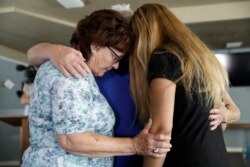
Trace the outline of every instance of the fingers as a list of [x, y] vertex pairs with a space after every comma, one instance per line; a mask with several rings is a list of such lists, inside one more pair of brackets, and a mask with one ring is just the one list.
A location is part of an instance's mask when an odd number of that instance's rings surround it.
[[[148, 132], [151, 127], [152, 123], [152, 119], [149, 119], [148, 123], [147, 123], [142, 131], [134, 138], [135, 146], [137, 148], [136, 152], [139, 154], [147, 156], [149, 156], [157, 158], [161, 157], [165, 157], [167, 152], [169, 151], [172, 146], [170, 143], [171, 138], [169, 135], [161, 134], [152, 134], [148, 133]], [[154, 152], [155, 149], [159, 149], [161, 151]]]
[[71, 64], [67, 64], [65, 67], [66, 70], [76, 78], [78, 78], [78, 80], [81, 76], [78, 72], [75, 67], [74, 68]]
[[78, 57], [82, 59], [82, 61], [86, 61], [86, 59], [85, 59], [80, 51], [74, 49], [75, 53]]
[[221, 120], [219, 119], [212, 119], [210, 123], [210, 130], [212, 130], [212, 131], [216, 129], [221, 123]]
[[[149, 156], [155, 158], [162, 158], [166, 156], [166, 154], [171, 150], [168, 148], [151, 148], [147, 150], [145, 156]], [[157, 152], [153, 151], [156, 149], [157, 149]]]
[[[64, 67], [67, 72], [68, 73], [72, 75], [76, 78], [80, 78], [82, 76], [87, 76], [87, 73], [85, 69], [88, 69], [88, 67], [86, 63], [84, 61], [84, 59], [80, 59], [79, 57], [77, 58], [75, 58], [71, 60], [66, 63], [67, 62], [63, 62], [61, 66], [65, 66]], [[85, 67], [83, 67], [84, 65], [82, 64], [86, 64], [85, 65]], [[68, 74], [67, 76], [69, 76]]]
[[221, 123], [223, 120], [223, 116], [220, 110], [221, 109], [212, 109], [211, 108], [209, 117], [210, 123], [210, 130], [212, 131], [216, 129]]
[[219, 114], [213, 114], [215, 115], [210, 115], [209, 118], [209, 120], [220, 119], [222, 119], [222, 116]]
[[220, 114], [222, 112], [218, 109], [211, 109], [210, 111], [210, 115], [213, 114]]
[[73, 57], [72, 57], [71, 61], [68, 61], [66, 67], [67, 70], [68, 68], [68, 72], [74, 76], [76, 78], [80, 78], [82, 76], [87, 76], [87, 71], [89, 71], [89, 69], [86, 63], [84, 58], [82, 56], [80, 52], [77, 51], [75, 52], [79, 54], [77, 54]]
[[[83, 76], [87, 76], [87, 71], [85, 69], [89, 67], [85, 64], [85, 67], [82, 66], [84, 65], [79, 62], [75, 62], [71, 64], [71, 65], [79, 75]], [[78, 78], [78, 77], [74, 75], [74, 77]]]
[[210, 126], [210, 130], [212, 131], [216, 129], [218, 126], [216, 125], [212, 125], [214, 126]]
[[57, 55], [56, 53], [54, 57], [53, 55], [51, 59], [54, 65], [67, 77], [70, 77], [68, 76], [72, 75], [76, 78], [80, 78], [82, 76], [87, 76], [87, 71], [89, 71], [89, 69], [85, 61], [85, 58], [83, 57], [81, 52], [72, 48], [66, 47], [60, 47], [60, 49]]
[[62, 72], [64, 76], [69, 77], [70, 75], [70, 73], [63, 67], [65, 66], [60, 66], [58, 67], [61, 72]]
[[152, 145], [151, 144], [150, 148], [157, 148], [168, 149], [172, 148], [172, 145], [170, 143], [166, 142], [162, 142], [154, 141]]
[[[166, 135], [155, 135], [154, 138], [152, 137], [147, 141], [146, 154], [147, 155], [154, 157], [163, 157], [165, 156], [167, 152], [169, 152], [172, 147], [172, 145], [170, 143], [170, 137]], [[157, 149], [157, 152], [154, 152], [155, 149]], [[152, 136], [154, 135], [150, 134], [148, 135], [152, 135]]]
[[152, 119], [150, 118], [148, 122], [145, 126], [143, 130], [144, 131], [148, 132], [152, 124]]
[[217, 125], [217, 126], [221, 124], [221, 121], [217, 119], [215, 120], [214, 120], [210, 122], [210, 126], [212, 126]]
[[149, 153], [145, 156], [149, 156], [155, 158], [162, 158], [166, 157], [166, 152], [165, 154], [155, 153], [151, 152]]
[[[152, 149], [158, 148], [163, 151], [161, 152], [163, 153], [167, 153], [172, 147], [172, 145], [170, 143], [170, 137], [165, 138], [168, 140], [158, 140], [152, 139], [148, 141], [148, 145], [147, 149], [150, 150], [154, 150]], [[166, 135], [161, 135], [164, 136]]]
[[75, 50], [79, 58], [79, 60], [77, 60], [77, 64], [78, 62], [80, 67], [78, 71], [84, 76], [88, 75], [87, 74], [87, 71], [91, 71], [90, 70], [87, 64], [86, 65], [86, 60], [83, 56], [81, 52], [77, 50]]
[[78, 62], [81, 68], [80, 71], [83, 76], [87, 76], [87, 71], [91, 71], [90, 70], [87, 64], [85, 63], [87, 62], [81, 61], [79, 62]]
[[152, 138], [157, 141], [163, 141], [170, 142], [171, 138], [169, 135], [163, 134], [155, 134], [153, 135], [152, 133], [153, 137]]

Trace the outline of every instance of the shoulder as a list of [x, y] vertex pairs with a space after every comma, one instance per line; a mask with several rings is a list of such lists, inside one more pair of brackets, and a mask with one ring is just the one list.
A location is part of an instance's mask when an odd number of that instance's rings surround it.
[[161, 48], [158, 48], [156, 49], [152, 52], [151, 57], [149, 61], [149, 68], [152, 68], [157, 66], [158, 64], [159, 66], [159, 68], [168, 67], [176, 68], [180, 68], [180, 61], [177, 56], [170, 52], [166, 50]]
[[88, 91], [86, 90], [91, 90], [91, 88], [96, 82], [92, 74], [92, 73], [89, 72], [87, 76], [83, 77], [81, 77], [77, 79], [72, 76], [68, 77], [63, 76], [65, 75], [59, 74], [61, 75], [56, 75], [54, 80], [53, 81], [52, 87], [57, 87], [55, 88], [61, 87], [59, 88], [70, 89], [79, 90], [83, 91], [82, 90]]
[[96, 82], [95, 81], [93, 74], [90, 72], [88, 72], [88, 75], [84, 77], [77, 79], [72, 76], [68, 77], [65, 77], [61, 72], [61, 71], [56, 68], [51, 61], [47, 61], [41, 65], [37, 73], [37, 78], [38, 82], [43, 82], [45, 79], [47, 83], [48, 84], [52, 86], [58, 85], [57, 86], [72, 87], [76, 88], [74, 89], [85, 87], [87, 87]]
[[46, 62], [42, 64], [39, 68], [37, 72], [37, 76], [35, 77], [40, 78], [50, 78], [50, 81], [54, 79], [56, 75], [57, 76], [62, 77], [59, 75], [62, 75], [59, 70], [55, 67], [51, 61], [46, 61]]
[[179, 78], [181, 74], [181, 64], [177, 56], [170, 52], [164, 49], [160, 48], [155, 50], [154, 50], [149, 61], [148, 68], [148, 77], [149, 81], [150, 81], [155, 78], [165, 78], [169, 79], [173, 81]]
[[169, 51], [163, 48], [158, 48], [154, 50], [151, 55], [151, 60], [154, 59], [158, 59], [173, 60], [171, 59], [176, 60], [174, 59], [178, 60], [177, 56]]

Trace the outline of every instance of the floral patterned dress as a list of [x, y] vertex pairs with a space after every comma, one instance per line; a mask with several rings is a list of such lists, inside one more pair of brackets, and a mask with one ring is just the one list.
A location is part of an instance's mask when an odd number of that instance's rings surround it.
[[99, 158], [92, 158], [77, 156], [64, 151], [56, 140], [56, 135], [89, 132], [93, 132], [108, 136], [112, 136], [115, 122], [115, 117], [113, 112], [106, 100], [100, 92], [98, 87], [92, 74], [90, 72], [87, 77], [83, 77], [79, 79], [75, 79], [72, 77], [65, 78], [53, 65], [49, 60], [39, 68], [34, 84], [33, 93], [31, 99], [31, 103], [29, 111], [30, 137], [30, 147], [24, 152], [22, 167], [102, 167], [109, 167], [113, 166], [113, 157]]

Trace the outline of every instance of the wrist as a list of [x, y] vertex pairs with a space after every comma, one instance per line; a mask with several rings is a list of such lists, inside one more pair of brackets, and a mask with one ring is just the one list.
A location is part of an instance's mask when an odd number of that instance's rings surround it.
[[224, 114], [223, 120], [222, 123], [228, 123], [228, 111], [226, 110]]
[[136, 144], [135, 138], [131, 138], [133, 149], [135, 154], [138, 154], [138, 150]]
[[48, 50], [47, 54], [48, 52], [47, 56], [49, 60], [53, 60], [54, 55], [59, 55], [60, 53], [60, 49], [58, 49], [62, 46], [61, 45], [53, 44], [49, 44], [48, 46]]

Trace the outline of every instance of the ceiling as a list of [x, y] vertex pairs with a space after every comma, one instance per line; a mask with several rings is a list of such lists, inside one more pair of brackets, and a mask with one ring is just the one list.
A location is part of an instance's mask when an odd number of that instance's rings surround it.
[[[67, 45], [76, 22], [93, 11], [104, 8], [110, 8], [111, 5], [118, 4], [131, 4], [132, 11], [133, 10], [145, 3], [153, 2], [148, 0], [85, 0], [85, 8], [66, 9], [55, 0], [0, 0], [0, 45], [20, 52], [25, 54], [30, 47], [40, 42], [47, 42], [63, 44]], [[242, 47], [250, 47], [250, 0], [245, 1], [231, 0], [154, 0], [155, 3], [160, 3], [167, 6], [185, 23], [212, 49], [224, 49], [227, 42], [242, 41], [243, 43]], [[3, 55], [0, 49], [0, 55]]]

